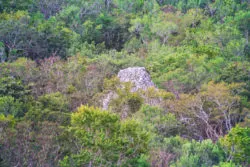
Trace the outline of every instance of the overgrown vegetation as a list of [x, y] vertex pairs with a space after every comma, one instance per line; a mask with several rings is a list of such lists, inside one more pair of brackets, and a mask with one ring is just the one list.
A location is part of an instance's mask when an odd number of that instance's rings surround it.
[[[75, 166], [118, 166], [193, 167], [206, 166], [223, 167], [250, 166], [250, 160], [250, 47], [249, 41], [250, 21], [249, 0], [80, 0], [0, 0], [0, 166], [6, 167], [13, 166], [19, 167], [28, 166], [68, 167]], [[119, 70], [135, 66], [144, 66], [148, 71], [159, 90], [151, 89], [130, 93], [131, 83], [121, 84], [116, 77]], [[117, 97], [110, 102], [109, 111], [102, 111], [101, 100], [111, 91], [116, 91]], [[157, 106], [148, 105], [155, 100], [161, 101]]]

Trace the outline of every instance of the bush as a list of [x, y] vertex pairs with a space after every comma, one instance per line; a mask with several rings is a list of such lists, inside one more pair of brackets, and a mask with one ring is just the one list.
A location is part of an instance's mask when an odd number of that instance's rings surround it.
[[24, 116], [23, 103], [18, 101], [19, 100], [15, 100], [13, 97], [9, 96], [2, 96], [4, 97], [0, 97], [0, 114], [4, 114], [5, 116], [9, 115], [13, 115], [15, 117], [19, 117]]
[[246, 166], [250, 164], [250, 146], [249, 148], [250, 142], [250, 128], [246, 127], [245, 128], [243, 127], [237, 126], [233, 128], [232, 128], [230, 132], [224, 137], [220, 139], [221, 144], [224, 146], [227, 151], [229, 157], [233, 162], [243, 164], [241, 165]]
[[97, 166], [101, 165], [108, 166], [131, 166], [129, 165], [136, 166], [137, 163], [141, 164], [141, 155], [147, 153], [148, 149], [148, 145], [149, 137], [147, 133], [142, 130], [139, 123], [133, 120], [127, 120], [121, 121], [118, 115], [111, 113], [107, 111], [101, 111], [100, 109], [86, 106], [82, 106], [78, 108], [77, 112], [72, 114], [71, 121], [71, 125], [69, 130], [76, 139], [79, 146], [76, 153], [65, 157], [59, 164], [64, 167], [69, 166], [79, 166], [92, 165]]

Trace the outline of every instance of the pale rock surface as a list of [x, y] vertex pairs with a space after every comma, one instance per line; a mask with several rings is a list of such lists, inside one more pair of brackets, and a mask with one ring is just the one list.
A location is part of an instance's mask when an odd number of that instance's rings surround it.
[[149, 74], [144, 67], [129, 67], [129, 68], [122, 70], [118, 73], [118, 78], [119, 78], [121, 82], [131, 82], [133, 85], [132, 92], [138, 91], [139, 89], [146, 90], [150, 87], [155, 87], [154, 83], [153, 83]]
[[[133, 85], [131, 91], [131, 92], [135, 92], [141, 89], [145, 91], [149, 88], [152, 87], [156, 88], [155, 87], [155, 86], [151, 79], [150, 75], [144, 67], [130, 67], [119, 71], [118, 76], [120, 82], [131, 82]], [[102, 102], [103, 106], [103, 109], [106, 110], [109, 108], [109, 104], [113, 98], [114, 99], [118, 97], [118, 95], [114, 92], [109, 92], [105, 97]], [[158, 99], [157, 102], [158, 104]]]

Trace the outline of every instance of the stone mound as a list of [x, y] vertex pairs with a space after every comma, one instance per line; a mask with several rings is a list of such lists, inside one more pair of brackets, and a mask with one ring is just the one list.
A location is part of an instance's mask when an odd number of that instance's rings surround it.
[[118, 76], [121, 82], [131, 82], [133, 85], [132, 92], [138, 91], [140, 89], [145, 90], [149, 88], [150, 87], [155, 87], [155, 86], [151, 79], [150, 75], [146, 70], [144, 67], [130, 67], [119, 71]]
[[[135, 92], [141, 89], [145, 92], [148, 88], [152, 87], [156, 88], [154, 84], [151, 79], [150, 75], [144, 67], [130, 67], [119, 71], [118, 76], [119, 79], [121, 83], [130, 82], [133, 84], [131, 90], [129, 91], [134, 92]], [[107, 94], [106, 95], [104, 99], [102, 99], [102, 105], [104, 110], [107, 110], [111, 101], [112, 100], [118, 97], [117, 93], [113, 91], [112, 91]]]

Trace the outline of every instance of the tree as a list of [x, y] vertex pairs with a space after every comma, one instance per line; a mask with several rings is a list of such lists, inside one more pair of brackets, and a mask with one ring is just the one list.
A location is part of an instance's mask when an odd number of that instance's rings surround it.
[[157, 0], [158, 4], [162, 6], [167, 5], [171, 5], [176, 7], [180, 10], [184, 11], [185, 12], [190, 9], [192, 8], [196, 8], [201, 7], [199, 8], [204, 8], [211, 3], [211, 0]]
[[1, 40], [4, 44], [7, 60], [14, 60], [19, 57], [24, 56], [26, 56], [35, 59], [39, 57], [43, 57], [47, 54], [47, 50], [48, 46], [45, 42], [46, 41], [40, 41], [39, 36], [39, 35], [35, 30], [34, 28], [30, 28], [28, 25], [24, 24], [19, 21], [2, 21], [4, 22], [0, 22], [0, 27], [1, 31], [0, 32], [0, 36]]
[[250, 142], [250, 128], [246, 127], [243, 127], [237, 126], [233, 128], [232, 128], [230, 132], [222, 138], [219, 140], [226, 149], [228, 153], [228, 160], [233, 160], [231, 161], [244, 165], [242, 166], [246, 166], [250, 164], [250, 150], [249, 146]]
[[225, 160], [225, 156], [223, 151], [220, 147], [219, 145], [215, 144], [210, 140], [205, 140], [201, 142], [198, 142], [193, 140], [190, 142], [188, 142], [182, 145], [181, 151], [181, 155], [177, 160], [176, 162], [171, 165], [171, 167], [187, 166], [188, 167], [198, 167], [202, 166], [203, 167], [216, 165]]
[[215, 2], [210, 5], [214, 8], [215, 8], [214, 10], [216, 11], [214, 19], [215, 18], [218, 22], [219, 20], [222, 24], [225, 20], [225, 17], [228, 16], [232, 15], [236, 12], [240, 5], [236, 2], [238, 1], [230, 0], [215, 0]]
[[[35, 5], [38, 10], [39, 11], [43, 14], [46, 19], [48, 19], [48, 18], [57, 14], [61, 11], [64, 6], [65, 4], [66, 6], [66, 0], [52, 0], [54, 1], [46, 0], [34, 0], [36, 1]], [[35, 10], [37, 10], [36, 8]]]
[[[33, 17], [24, 16], [17, 20], [13, 19], [5, 20], [0, 21], [0, 42], [4, 44], [5, 52], [6, 57], [7, 55], [7, 60], [14, 60], [22, 56], [30, 58], [34, 60], [52, 56], [60, 56], [64, 58], [67, 56], [67, 50], [72, 42], [76, 37], [75, 33], [69, 29], [63, 26], [61, 22], [57, 22], [57, 20], [53, 17], [46, 21], [42, 18], [38, 17], [38, 15], [34, 15]], [[29, 25], [29, 21], [31, 25], [33, 23], [34, 26]]]
[[28, 95], [29, 95], [30, 92], [28, 88], [24, 85], [20, 79], [9, 76], [7, 77], [4, 76], [0, 78], [0, 97], [3, 96], [11, 96], [15, 98], [16, 99], [21, 99]]
[[152, 0], [146, 1], [148, 0], [130, 0], [124, 1], [120, 0], [116, 0], [116, 3], [119, 8], [127, 12], [128, 13], [137, 13], [151, 11], [153, 6], [154, 6], [154, 1]]
[[14, 122], [14, 125], [12, 124], [10, 116], [2, 119], [0, 115], [0, 129], [3, 129], [0, 134], [0, 150], [1, 148], [0, 156], [0, 160], [4, 166], [15, 166], [19, 167], [24, 166], [58, 166], [58, 160], [61, 159], [64, 154], [64, 148], [62, 142], [60, 142], [60, 135], [63, 134], [63, 130], [57, 124], [53, 123], [44, 122], [39, 124], [35, 129], [31, 122]]
[[69, 166], [87, 166], [91, 165], [96, 166], [107, 166], [114, 165], [118, 166], [125, 165], [125, 166], [136, 165], [137, 161], [143, 153], [147, 153], [148, 141], [149, 137], [147, 133], [142, 130], [140, 126], [137, 121], [131, 120], [127, 120], [121, 121], [118, 115], [92, 107], [82, 106], [78, 108], [77, 112], [72, 114], [71, 126], [69, 129], [73, 135], [76, 139], [77, 152], [65, 157], [59, 164], [64, 167]]
[[233, 87], [238, 85], [233, 85], [227, 86], [223, 83], [217, 84], [210, 82], [205, 90], [198, 93], [194, 95], [181, 95], [180, 100], [176, 100], [174, 103], [170, 102], [169, 106], [169, 110], [177, 114], [180, 120], [187, 125], [188, 131], [192, 137], [200, 140], [208, 138], [214, 141], [218, 140], [220, 136], [225, 134], [239, 121], [240, 115], [240, 97], [236, 95], [230, 94]]
[[245, 41], [246, 46], [248, 46], [249, 40], [250, 23], [249, 22], [250, 12], [248, 11], [241, 10], [237, 12], [233, 18], [232, 16], [227, 18], [226, 17], [226, 22], [232, 25], [237, 25], [239, 28], [244, 34], [244, 35], [246, 42]]
[[146, 105], [143, 105], [140, 110], [135, 113], [134, 116], [136, 118], [142, 123], [143, 123], [143, 127], [148, 131], [155, 134], [155, 138], [150, 142], [157, 142], [153, 144], [155, 144], [158, 142], [162, 142], [162, 141], [164, 138], [177, 135], [181, 133], [183, 128], [181, 124], [176, 118], [174, 114], [170, 113], [169, 113], [158, 107]]
[[69, 104], [67, 98], [62, 94], [58, 92], [55, 93], [47, 94], [40, 96], [36, 102], [30, 107], [28, 112], [25, 115], [24, 119], [26, 120], [35, 121], [34, 125], [38, 123], [39, 122], [43, 122], [47, 121], [51, 123], [56, 123], [62, 125], [68, 125], [70, 121], [69, 106]]
[[162, 41], [163, 44], [167, 44], [168, 40], [171, 35], [177, 31], [177, 26], [173, 23], [169, 22], [159, 21], [159, 22], [154, 24], [152, 28], [152, 32], [157, 34], [157, 35], [161, 37]]
[[4, 114], [5, 116], [9, 115], [13, 115], [15, 117], [19, 117], [24, 115], [23, 111], [23, 107], [24, 105], [22, 103], [10, 96], [2, 96], [4, 97], [0, 97], [0, 114]]
[[30, 6], [32, 4], [33, 0], [2, 0], [0, 3], [0, 12], [5, 11], [9, 12], [12, 11], [23, 10], [27, 10]]

